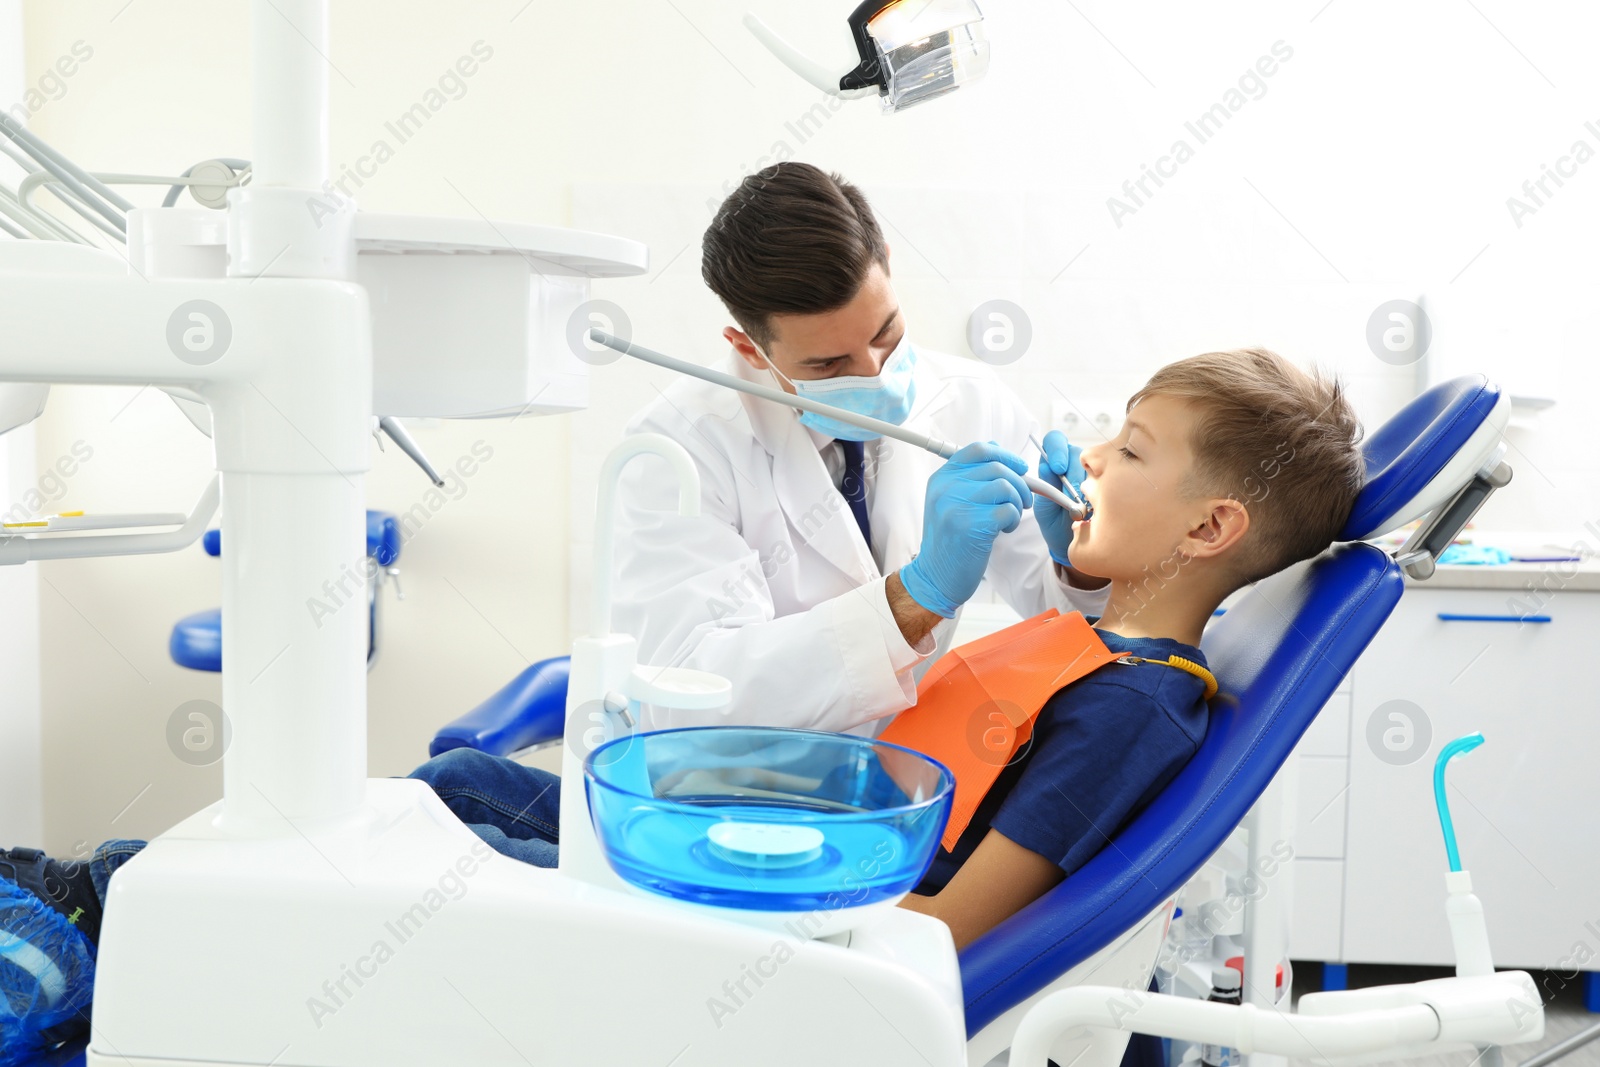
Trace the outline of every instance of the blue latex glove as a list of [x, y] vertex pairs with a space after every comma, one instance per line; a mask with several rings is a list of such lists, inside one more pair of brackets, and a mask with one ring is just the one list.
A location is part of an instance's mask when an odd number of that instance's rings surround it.
[[[1038, 478], [1058, 488], [1066, 481], [1081, 495], [1081, 486], [1086, 476], [1081, 460], [1081, 448], [1069, 443], [1060, 431], [1053, 430], [1046, 434], [1040, 443], [1043, 449], [1038, 466]], [[1073, 518], [1062, 508], [1041, 495], [1036, 501], [1035, 511], [1039, 526], [1054, 561], [1064, 566], [1069, 566], [1068, 553], [1073, 537], [1072, 526]]]
[[983, 577], [997, 535], [1014, 530], [1034, 498], [1022, 477], [1028, 465], [1019, 457], [990, 442], [969, 444], [952, 455], [931, 477], [926, 488], [923, 535], [919, 554], [898, 573], [907, 592], [917, 603], [943, 617], [952, 618], [962, 604], [974, 594]]

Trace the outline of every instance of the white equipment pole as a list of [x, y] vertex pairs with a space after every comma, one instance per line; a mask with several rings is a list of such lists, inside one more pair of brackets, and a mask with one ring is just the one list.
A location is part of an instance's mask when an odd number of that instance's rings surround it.
[[[367, 434], [372, 399], [370, 343], [363, 343], [316, 363], [294, 351], [273, 352], [278, 389], [253, 384], [229, 393], [215, 412], [217, 458], [223, 481], [223, 707], [234, 732], [224, 759], [223, 826], [268, 828], [349, 814], [363, 802], [366, 773], [366, 611], [352, 608], [314, 616], [309, 604], [352, 571], [365, 574], [364, 474], [369, 466]], [[354, 278], [353, 209], [319, 220], [310, 209], [328, 176], [328, 14], [326, 0], [254, 0], [252, 6], [253, 184], [232, 191], [228, 240], [230, 277], [273, 278]]]

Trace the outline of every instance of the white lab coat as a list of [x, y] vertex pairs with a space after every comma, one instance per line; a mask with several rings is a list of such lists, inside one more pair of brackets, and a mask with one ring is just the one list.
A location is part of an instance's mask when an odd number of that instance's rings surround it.
[[[677, 482], [666, 462], [645, 454], [625, 467], [618, 501], [613, 589], [613, 629], [635, 635], [641, 664], [691, 667], [720, 674], [733, 682], [732, 706], [721, 712], [684, 712], [646, 706], [641, 711], [644, 729], [716, 724], [789, 726], [875, 736], [894, 714], [915, 703], [917, 680], [951, 642], [956, 620], [945, 620], [915, 649], [907, 643], [893, 620], [884, 589], [886, 578], [912, 559], [920, 547], [927, 479], [943, 462], [938, 456], [897, 441], [881, 439], [866, 445], [869, 518], [880, 570], [818, 449], [827, 438], [801, 425], [794, 409], [683, 376], [628, 424], [628, 433], [655, 432], [673, 438], [692, 455], [701, 476], [701, 515], [688, 519], [676, 514]], [[917, 348], [915, 405], [904, 426], [957, 444], [991, 440], [1024, 457], [1038, 424], [987, 364]], [[1031, 508], [1016, 530], [997, 539], [985, 578], [1024, 619], [1052, 608], [1099, 614], [1107, 593], [1070, 588], [1056, 574]], [[776, 385], [775, 378], [732, 353], [719, 369], [762, 384]]]

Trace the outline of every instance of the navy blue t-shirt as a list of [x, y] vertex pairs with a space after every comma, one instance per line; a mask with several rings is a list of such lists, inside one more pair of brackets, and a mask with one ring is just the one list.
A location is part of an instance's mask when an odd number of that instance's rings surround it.
[[[941, 848], [916, 892], [926, 894], [940, 891], [992, 828], [1020, 845], [1055, 862], [1068, 876], [1094, 855], [1177, 774], [1198, 749], [1207, 728], [1208, 713], [1202, 680], [1185, 671], [1161, 664], [1117, 663], [1108, 664], [1058, 691], [1042, 708], [1025, 751], [1004, 768], [951, 852]], [[1205, 666], [1203, 654], [1195, 647], [1169, 638], [1127, 638], [1105, 631], [1096, 631], [1109, 650], [1160, 660], [1174, 654]]]

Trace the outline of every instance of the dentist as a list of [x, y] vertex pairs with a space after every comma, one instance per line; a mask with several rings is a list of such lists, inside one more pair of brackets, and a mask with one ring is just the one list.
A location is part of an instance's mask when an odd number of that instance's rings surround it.
[[[733, 681], [732, 708], [709, 714], [644, 707], [644, 729], [737, 722], [876, 735], [894, 714], [914, 704], [920, 675], [950, 645], [959, 611], [984, 579], [1025, 619], [1051, 608], [1097, 614], [1105, 599], [1104, 580], [1078, 573], [1067, 562], [1073, 527], [1064, 511], [1025, 488], [1021, 456], [1037, 423], [988, 365], [915, 346], [889, 277], [889, 252], [870, 207], [857, 188], [808, 164], [787, 161], [751, 175], [725, 200], [703, 238], [702, 275], [737, 324], [722, 331], [733, 350], [722, 370], [965, 445], [947, 461], [912, 446], [698, 380], [682, 377], [629, 423], [627, 431], [666, 434], [690, 452], [701, 474], [701, 515], [678, 516], [676, 479], [658, 457], [640, 456], [626, 467], [618, 503], [613, 625], [637, 637], [641, 664], [707, 669]], [[1083, 478], [1074, 448], [1051, 432], [1038, 474], [1055, 484]]]

